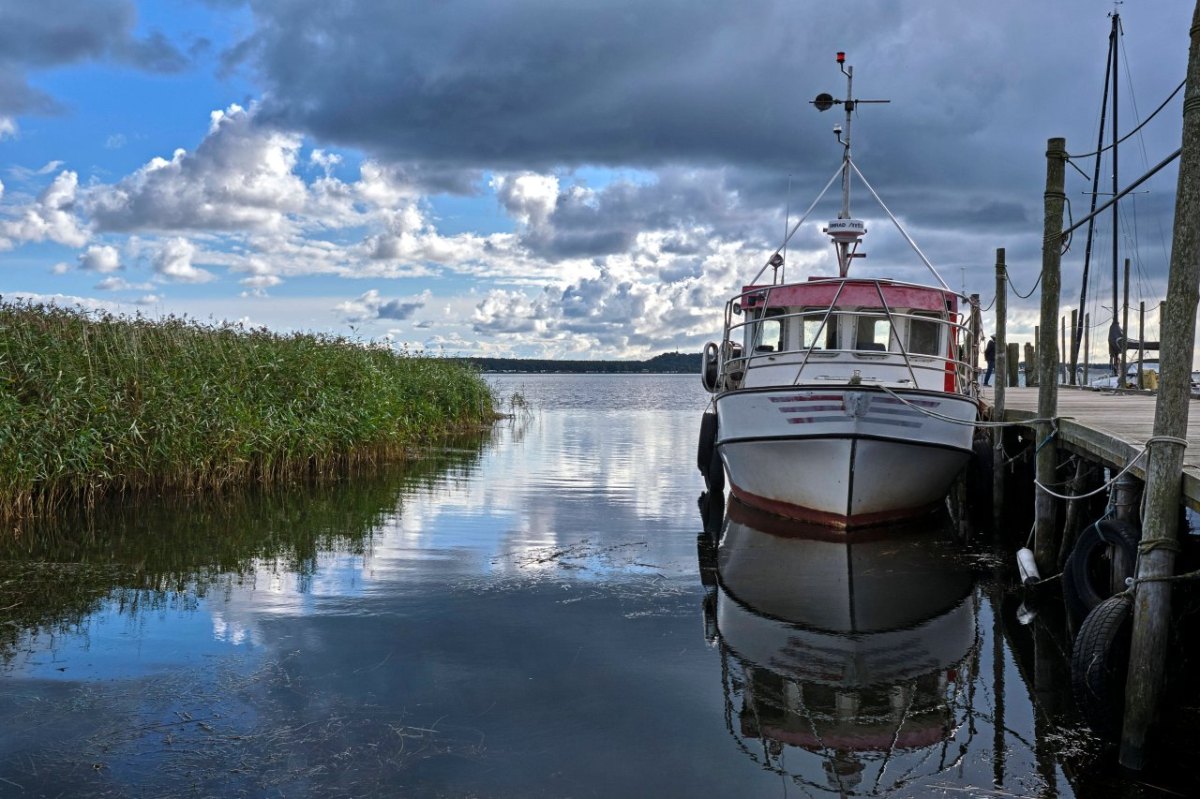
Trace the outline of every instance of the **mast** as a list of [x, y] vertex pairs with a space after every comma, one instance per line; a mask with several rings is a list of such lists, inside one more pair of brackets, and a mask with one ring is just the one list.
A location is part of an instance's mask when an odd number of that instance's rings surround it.
[[[1119, 204], [1114, 202], [1112, 210], [1112, 321], [1110, 325], [1109, 348], [1114, 373], [1118, 375], [1118, 386], [1125, 377], [1117, 371], [1121, 358], [1117, 357], [1124, 351], [1124, 335], [1119, 326], [1118, 281]], [[1120, 15], [1114, 11], [1112, 17], [1111, 50], [1112, 68], [1112, 164], [1112, 193], [1115, 198], [1119, 192], [1118, 171], [1119, 132], [1118, 125], [1118, 52], [1117, 39], [1119, 32]]]
[[[1098, 200], [1101, 160], [1110, 84], [1114, 82], [1113, 70], [1114, 54], [1116, 47], [1116, 20], [1114, 20], [1112, 33], [1109, 38], [1109, 52], [1106, 58], [1106, 68], [1097, 143], [1096, 147], [1097, 153], [1092, 178], [1091, 197], [1080, 294], [1079, 310], [1072, 343], [1073, 352], [1072, 361], [1078, 362], [1079, 350], [1084, 337], [1084, 324], [1087, 292], [1094, 234], [1095, 213]], [[1089, 372], [1085, 365], [1085, 377]], [[1085, 357], [1085, 364], [1089, 358]]]
[[853, 67], [845, 64], [845, 53], [840, 51], [836, 55], [837, 63], [847, 79], [846, 99], [834, 99], [829, 93], [820, 93], [811, 103], [820, 111], [827, 110], [837, 103], [843, 105], [845, 113], [844, 124], [835, 124], [833, 130], [843, 148], [842, 169], [842, 206], [837, 219], [829, 223], [824, 231], [833, 239], [839, 264], [839, 277], [847, 276], [852, 259], [866, 256], [856, 250], [866, 232], [865, 223], [852, 217], [850, 211], [850, 176], [852, 169], [850, 132], [853, 112], [860, 103], [888, 103], [890, 100], [857, 100], [853, 98]]

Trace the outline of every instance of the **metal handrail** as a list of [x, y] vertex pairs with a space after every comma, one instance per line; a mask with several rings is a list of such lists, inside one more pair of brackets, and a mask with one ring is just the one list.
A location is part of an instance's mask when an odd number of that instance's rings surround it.
[[[859, 363], [862, 355], [898, 355], [913, 384], [918, 385], [917, 372], [933, 371], [944, 374], [948, 366], [953, 368], [958, 389], [962, 389], [973, 366], [960, 357], [929, 353], [910, 354], [898, 331], [897, 321], [903, 319], [929, 322], [950, 330], [953, 342], [963, 351], [962, 337], [970, 334], [967, 323], [920, 314], [894, 311], [883, 296], [884, 280], [869, 281], [875, 285], [882, 308], [865, 310], [836, 309], [838, 316], [887, 318], [889, 325], [889, 339], [895, 339], [900, 352], [840, 348], [817, 350], [817, 346], [847, 282], [831, 277], [839, 282], [837, 293], [827, 307], [817, 310], [805, 310], [771, 316], [772, 320], [780, 321], [821, 317], [821, 323], [814, 332], [809, 346], [796, 349], [782, 349], [771, 354], [747, 352], [735, 358], [723, 355], [732, 348], [723, 348], [718, 365], [718, 380], [734, 370], [738, 364], [744, 373], [761, 366], [753, 361], [769, 358], [773, 361], [782, 355], [802, 355], [793, 384], [798, 384], [803, 371], [810, 362], [817, 360], [825, 364]], [[761, 324], [763, 317], [734, 323], [732, 319], [734, 304], [749, 298], [762, 299], [764, 309], [768, 305], [771, 291], [779, 286], [772, 285], [744, 290], [725, 305], [725, 340], [732, 345], [733, 333], [750, 325]], [[888, 287], [930, 288], [919, 284], [886, 281]], [[928, 359], [937, 362], [937, 367], [913, 362], [915, 358]], [[961, 299], [970, 301], [965, 296], [948, 291]]]

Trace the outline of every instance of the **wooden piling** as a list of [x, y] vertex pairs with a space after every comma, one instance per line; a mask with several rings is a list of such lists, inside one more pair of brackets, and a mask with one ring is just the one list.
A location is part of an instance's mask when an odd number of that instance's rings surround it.
[[1149, 439], [1146, 488], [1147, 500], [1142, 539], [1139, 549], [1132, 641], [1126, 691], [1125, 714], [1119, 760], [1124, 767], [1141, 770], [1146, 760], [1145, 742], [1160, 697], [1167, 643], [1170, 612], [1170, 584], [1160, 579], [1173, 574], [1178, 543], [1176, 539], [1184, 450], [1190, 398], [1190, 374], [1193, 356], [1197, 304], [1200, 299], [1200, 0], [1193, 11], [1185, 98], [1183, 104], [1182, 147], [1178, 176], [1172, 252], [1167, 294], [1167, 312], [1160, 334], [1160, 384], [1155, 406], [1154, 435]]
[[[1071, 356], [1069, 382], [1070, 385], [1076, 385], [1081, 382], [1078, 377], [1078, 349], [1077, 342], [1073, 340], [1077, 336], [1078, 310], [1072, 308], [1071, 315], [1071, 334], [1073, 339], [1071, 343]], [[1081, 383], [1087, 384], [1086, 373]]]
[[[995, 386], [993, 399], [994, 405], [993, 419], [997, 421], [1004, 420], [1006, 386], [1008, 378], [1007, 327], [1007, 300], [1006, 251], [1000, 247], [996, 251], [995, 274], [995, 311], [996, 315], [995, 330]], [[1002, 530], [1004, 498], [1004, 465], [1003, 428], [996, 426], [993, 430], [993, 525], [995, 530]]]
[[1119, 381], [1124, 381], [1127, 370], [1128, 310], [1128, 306], [1130, 271], [1130, 258], [1125, 258], [1124, 263], [1124, 294], [1122, 306], [1122, 321], [1121, 325], [1122, 339], [1120, 343], [1119, 364], [1118, 371]]
[[[1143, 361], [1145, 351], [1144, 347], [1145, 327], [1145, 301], [1139, 302], [1139, 334], [1138, 365], [1136, 382], [1136, 386], [1139, 390], [1144, 388]], [[1124, 376], [1120, 376], [1118, 385], [1123, 387]]]
[[[1067, 352], [1066, 337], [1066, 316], [1060, 317], [1061, 328], [1060, 335], [1060, 347], [1059, 352], [1063, 353]], [[1066, 383], [1066, 364], [1062, 363], [1056, 367], [1059, 383]]]
[[[1037, 368], [1039, 394], [1037, 431], [1036, 472], [1038, 482], [1047, 487], [1056, 481], [1057, 447], [1053, 437], [1054, 427], [1051, 421], [1056, 417], [1058, 387], [1055, 375], [1058, 358], [1055, 329], [1060, 300], [1063, 213], [1065, 204], [1065, 167], [1067, 155], [1064, 137], [1048, 139], [1046, 155], [1047, 173], [1044, 195], [1044, 233], [1042, 249], [1042, 279], [1040, 336], [1037, 342]], [[1034, 553], [1037, 566], [1041, 574], [1053, 574], [1057, 558], [1056, 499], [1039, 488], [1035, 497], [1035, 520]]]
[[[1084, 349], [1085, 355], [1084, 359], [1085, 367], [1085, 373], [1090, 374], [1090, 313], [1084, 313]], [[1091, 380], [1085, 380], [1086, 384]]]
[[1006, 377], [1009, 386], [1015, 387], [1019, 386], [1020, 345], [1017, 343], [1011, 343], [1007, 345], [1007, 363], [1006, 367], [1008, 373]]

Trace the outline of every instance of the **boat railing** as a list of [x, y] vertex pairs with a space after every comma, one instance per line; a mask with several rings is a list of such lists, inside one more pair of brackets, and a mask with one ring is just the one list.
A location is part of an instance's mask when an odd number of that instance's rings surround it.
[[[796, 371], [790, 383], [799, 385], [806, 370], [817, 364], [824, 366], [840, 365], [855, 369], [871, 363], [894, 365], [898, 376], [893, 382], [921, 386], [920, 375], [927, 375], [929, 384], [949, 373], [954, 374], [956, 390], [963, 392], [974, 378], [977, 367], [962, 358], [961, 354], [970, 350], [970, 330], [965, 318], [961, 322], [922, 310], [896, 310], [889, 305], [880, 286], [876, 283], [880, 307], [838, 307], [842, 286], [827, 307], [789, 310], [767, 316], [757, 315], [734, 322], [735, 308], [759, 307], [781, 309], [769, 304], [770, 286], [745, 291], [727, 303], [725, 318], [725, 346], [721, 348], [718, 379], [720, 385], [741, 384], [750, 370], [794, 364]], [[846, 332], [841, 324], [845, 318], [886, 320], [886, 341], [854, 342], [852, 347], [818, 346], [823, 343], [841, 344]], [[933, 325], [937, 331], [933, 351], [913, 351], [910, 329], [913, 323]], [[764, 321], [781, 324], [778, 345], [755, 345], [761, 338]], [[800, 346], [788, 346], [785, 337], [792, 325], [799, 325]], [[947, 329], [954, 346], [948, 344], [942, 334]], [[853, 330], [858, 331], [860, 325], [856, 320]], [[904, 285], [888, 282], [888, 286]]]

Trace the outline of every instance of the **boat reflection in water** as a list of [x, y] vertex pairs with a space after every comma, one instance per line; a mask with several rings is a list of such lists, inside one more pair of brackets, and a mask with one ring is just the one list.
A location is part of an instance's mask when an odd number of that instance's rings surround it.
[[977, 666], [976, 599], [971, 572], [949, 532], [938, 521], [889, 529], [869, 538], [830, 537], [830, 531], [769, 516], [732, 501], [716, 553], [716, 580], [710, 580], [705, 606], [706, 633], [721, 652], [726, 725], [742, 750], [762, 765], [822, 793], [843, 796], [888, 794], [954, 768], [967, 750], [972, 731], [969, 684]]

